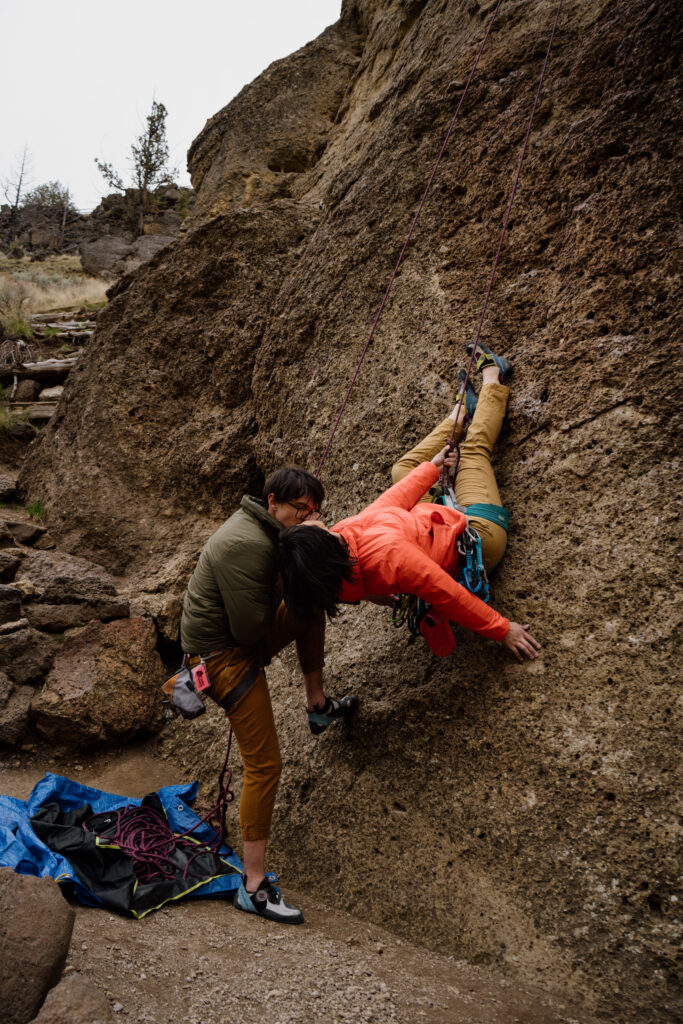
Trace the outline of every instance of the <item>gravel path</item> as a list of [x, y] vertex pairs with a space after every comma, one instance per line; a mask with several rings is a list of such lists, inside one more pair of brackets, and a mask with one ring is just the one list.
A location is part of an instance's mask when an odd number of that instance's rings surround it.
[[106, 991], [118, 1016], [142, 1024], [164, 1024], [183, 1020], [189, 1024], [306, 1024], [310, 1022], [394, 1024], [413, 1024], [422, 1020], [431, 1024], [514, 1024], [548, 1024], [571, 1019], [558, 1014], [548, 998], [534, 996], [486, 976], [484, 972], [404, 942], [375, 927], [313, 904], [297, 894], [288, 893], [304, 910], [306, 922], [301, 928], [280, 926], [240, 914], [228, 904], [212, 901], [187, 903], [163, 909], [138, 923], [87, 909], [79, 909], [66, 971], [79, 971]]

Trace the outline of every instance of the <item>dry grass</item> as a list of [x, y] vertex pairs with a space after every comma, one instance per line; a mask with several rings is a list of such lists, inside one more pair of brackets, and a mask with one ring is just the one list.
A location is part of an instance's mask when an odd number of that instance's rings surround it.
[[13, 306], [18, 303], [17, 315], [25, 316], [34, 313], [77, 307], [98, 308], [106, 303], [106, 290], [108, 285], [100, 279], [86, 276], [82, 271], [79, 256], [54, 256], [41, 262], [22, 261], [0, 259], [0, 296], [6, 296]]

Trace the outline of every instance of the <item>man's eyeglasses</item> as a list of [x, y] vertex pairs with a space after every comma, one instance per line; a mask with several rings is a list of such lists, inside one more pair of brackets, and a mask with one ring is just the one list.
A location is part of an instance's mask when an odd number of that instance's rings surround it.
[[320, 519], [321, 515], [321, 511], [320, 507], [316, 506], [311, 507], [304, 504], [287, 501], [285, 503], [294, 509], [296, 514], [296, 518], [298, 522], [303, 522], [309, 519], [314, 520]]

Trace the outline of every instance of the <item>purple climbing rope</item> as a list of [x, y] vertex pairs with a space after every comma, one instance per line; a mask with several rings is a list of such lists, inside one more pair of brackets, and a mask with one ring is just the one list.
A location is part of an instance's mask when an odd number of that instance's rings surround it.
[[347, 390], [329, 438], [315, 473], [316, 478], [320, 474], [355, 383], [374, 335], [397, 274], [403, 260], [406, 250], [419, 219], [428, 194], [445, 151], [485, 46], [503, 0], [498, 0], [487, 27], [486, 31], [454, 115], [451, 121], [438, 156], [431, 173], [388, 284], [352, 378]]
[[[190, 870], [194, 862], [202, 854], [211, 854], [215, 859], [216, 871], [220, 870], [219, 850], [225, 844], [229, 854], [233, 850], [225, 843], [227, 805], [235, 798], [231, 787], [232, 773], [228, 765], [232, 736], [231, 730], [223, 767], [219, 775], [217, 801], [205, 816], [190, 829], [180, 835], [173, 833], [164, 814], [155, 808], [136, 805], [128, 805], [108, 815], [112, 822], [106, 829], [106, 842], [119, 848], [131, 858], [134, 871], [139, 883], [144, 884], [156, 881], [171, 881], [176, 874], [172, 859], [174, 853], [180, 851], [189, 856], [181, 878], [206, 878], [206, 872], [198, 874]], [[214, 839], [207, 842], [200, 842], [190, 837], [204, 823], [214, 830]], [[83, 829], [88, 830], [96, 815], [83, 822]]]

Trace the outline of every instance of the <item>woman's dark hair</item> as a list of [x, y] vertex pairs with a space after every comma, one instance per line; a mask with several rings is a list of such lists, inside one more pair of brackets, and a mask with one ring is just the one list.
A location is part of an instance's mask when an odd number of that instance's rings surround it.
[[323, 486], [317, 478], [310, 473], [295, 465], [288, 465], [276, 471], [269, 476], [264, 485], [263, 494], [264, 500], [267, 504], [268, 495], [272, 493], [278, 503], [286, 502], [303, 497], [309, 497], [316, 506], [320, 506], [324, 499], [325, 494]]
[[332, 619], [338, 612], [338, 599], [343, 581], [352, 582], [356, 579], [355, 568], [356, 560], [350, 556], [347, 545], [338, 535], [314, 526], [299, 525], [284, 529], [278, 536], [277, 558], [279, 571], [282, 579], [284, 599], [291, 612], [298, 618], [308, 621], [315, 621], [323, 611]]

